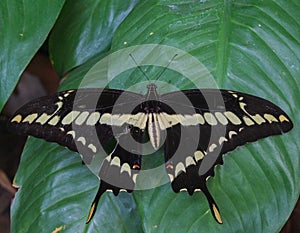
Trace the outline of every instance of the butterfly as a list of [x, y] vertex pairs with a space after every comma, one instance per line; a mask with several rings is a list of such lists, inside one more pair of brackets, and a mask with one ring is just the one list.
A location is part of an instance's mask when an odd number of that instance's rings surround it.
[[57, 143], [81, 154], [85, 163], [90, 163], [95, 155], [103, 148], [106, 154], [99, 171], [100, 185], [90, 210], [87, 223], [91, 220], [96, 211], [98, 203], [103, 193], [110, 190], [117, 196], [122, 189], [130, 192], [134, 190], [138, 176], [142, 168], [143, 145], [149, 143], [154, 152], [162, 148], [164, 152], [165, 169], [174, 192], [186, 191], [191, 195], [197, 191], [202, 191], [207, 200], [214, 219], [221, 224], [222, 220], [219, 209], [208, 189], [206, 183], [207, 179], [214, 175], [214, 166], [223, 163], [222, 155], [248, 142], [252, 142], [262, 138], [287, 132], [293, 128], [293, 123], [286, 113], [274, 104], [262, 98], [236, 91], [213, 89], [194, 89], [177, 91], [159, 95], [155, 84], [149, 84], [145, 95], [123, 90], [104, 88], [95, 88], [68, 90], [36, 99], [24, 105], [9, 120], [8, 127], [11, 131], [25, 135], [29, 135]]

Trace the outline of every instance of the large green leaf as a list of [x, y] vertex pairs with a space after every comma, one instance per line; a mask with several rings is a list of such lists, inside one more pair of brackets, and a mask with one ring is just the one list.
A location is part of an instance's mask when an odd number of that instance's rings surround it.
[[[194, 2], [152, 0], [139, 3], [114, 32], [111, 52], [134, 45], [143, 44], [163, 44], [179, 48], [192, 54], [211, 72], [220, 88], [232, 89], [256, 95], [270, 100], [283, 108], [294, 122], [294, 129], [285, 135], [267, 138], [238, 148], [224, 157], [224, 166], [216, 166], [216, 176], [208, 180], [208, 187], [219, 206], [224, 224], [218, 225], [212, 217], [203, 194], [197, 193], [191, 197], [186, 193], [173, 194], [169, 184], [149, 190], [135, 191], [132, 196], [126, 193], [116, 197], [106, 193], [101, 200], [97, 212], [89, 226], [84, 223], [92, 200], [97, 188], [97, 179], [80, 162], [79, 156], [61, 147], [32, 138], [27, 143], [15, 181], [22, 186], [14, 202], [12, 212], [12, 232], [47, 232], [60, 229], [66, 232], [135, 232], [278, 232], [288, 218], [299, 195], [300, 185], [297, 180], [300, 174], [299, 143], [299, 109], [294, 106], [300, 106], [299, 86], [300, 46], [299, 16], [300, 4], [295, 1], [222, 1], [218, 0]], [[89, 65], [94, 64], [93, 60], [77, 70], [73, 70], [62, 85], [62, 89], [78, 86]], [[141, 75], [131, 70], [118, 78], [122, 79], [113, 83], [113, 87], [125, 88], [138, 82]], [[166, 72], [161, 78], [178, 87], [188, 88], [173, 72]], [[151, 77], [156, 77], [157, 69], [144, 67]], [[147, 163], [152, 158], [146, 158]]]
[[114, 31], [136, 4], [137, 0], [132, 1], [126, 0], [125, 1], [111, 0], [79, 0], [77, 1], [67, 1], [57, 22], [50, 37], [49, 46], [54, 66], [60, 75], [61, 75], [73, 68], [80, 65], [95, 55], [109, 49]]
[[31, 59], [45, 40], [55, 21], [64, 3], [64, 0], [26, 0], [22, 1], [14, 0], [2, 0], [0, 3], [0, 29], [1, 33], [0, 40], [0, 72], [1, 77], [0, 82], [0, 112], [15, 86], [20, 76]]

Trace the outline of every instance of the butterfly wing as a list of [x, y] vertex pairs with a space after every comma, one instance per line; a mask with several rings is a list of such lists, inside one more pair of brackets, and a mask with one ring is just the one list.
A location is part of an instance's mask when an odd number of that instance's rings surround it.
[[214, 175], [214, 166], [222, 163], [222, 155], [248, 142], [251, 142], [268, 136], [281, 134], [290, 130], [294, 126], [289, 118], [279, 107], [264, 99], [243, 93], [224, 90], [208, 89], [198, 90], [190, 90], [170, 93], [162, 95], [160, 100], [167, 105], [173, 108], [180, 123], [167, 128], [167, 137], [164, 145], [166, 169], [171, 181], [172, 187], [175, 192], [182, 190], [187, 190], [190, 195], [199, 190], [203, 191], [207, 199], [212, 212], [215, 219], [220, 223], [222, 222], [217, 206], [206, 186], [206, 181], [208, 177]]
[[[9, 130], [19, 134], [28, 135], [44, 139], [51, 142], [55, 142], [63, 146], [67, 147], [71, 150], [80, 153], [87, 158], [85, 161], [89, 161], [93, 155], [97, 153], [99, 147], [106, 147], [109, 142], [113, 139], [112, 125], [103, 120], [106, 118], [107, 114], [111, 114], [114, 109], [121, 111], [126, 114], [131, 105], [136, 106], [136, 100], [141, 99], [141, 95], [129, 92], [125, 92], [120, 90], [106, 89], [81, 89], [79, 90], [69, 90], [36, 99], [28, 103], [18, 110], [10, 120], [8, 124]], [[118, 103], [119, 107], [116, 106], [116, 102], [121, 95], [126, 102]]]
[[[104, 159], [99, 172], [99, 177], [101, 180], [100, 186], [92, 206], [87, 222], [89, 222], [94, 214], [99, 200], [102, 194], [106, 191], [112, 191], [116, 196], [122, 189], [131, 192], [134, 188], [136, 176], [141, 166], [141, 149], [138, 143], [131, 143], [131, 148], [124, 149], [122, 145], [130, 144], [126, 141], [131, 137], [139, 139], [144, 137], [142, 131], [135, 127], [129, 127], [130, 116], [131, 112], [140, 102], [143, 96], [138, 94], [110, 89], [81, 89], [79, 90], [70, 90], [39, 98], [32, 101], [20, 108], [9, 121], [8, 128], [12, 131], [25, 135], [31, 135], [51, 142], [55, 142], [70, 149], [71, 150], [80, 153], [83, 157], [84, 162], [88, 163], [92, 160], [93, 156], [99, 153], [100, 148], [104, 148], [108, 156]], [[114, 144], [111, 150], [111, 144]]]

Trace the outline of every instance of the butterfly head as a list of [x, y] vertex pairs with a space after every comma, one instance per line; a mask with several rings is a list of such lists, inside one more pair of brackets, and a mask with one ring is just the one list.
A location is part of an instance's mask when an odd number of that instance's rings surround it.
[[156, 88], [157, 90], [157, 86], [153, 83], [151, 83], [147, 85], [148, 91], [145, 97], [146, 100], [157, 100], [159, 99], [158, 94]]

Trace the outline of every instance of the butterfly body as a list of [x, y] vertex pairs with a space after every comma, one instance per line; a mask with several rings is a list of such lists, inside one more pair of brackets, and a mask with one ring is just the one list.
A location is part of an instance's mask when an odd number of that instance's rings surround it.
[[[207, 198], [212, 214], [218, 223], [223, 223], [217, 206], [206, 185], [207, 178], [214, 175], [214, 166], [222, 163], [222, 155], [233, 150], [238, 146], [272, 135], [277, 135], [289, 131], [293, 126], [291, 120], [279, 107], [264, 99], [235, 91], [212, 89], [196, 89], [173, 92], [159, 95], [155, 84], [149, 84], [146, 95], [141, 95], [133, 92], [111, 89], [84, 89], [64, 91], [59, 93], [34, 100], [18, 110], [10, 120], [8, 126], [11, 130], [21, 134], [30, 135], [57, 143], [81, 154], [85, 163], [90, 163], [95, 155], [103, 148], [107, 155], [103, 161], [98, 175], [101, 181], [99, 189], [92, 206], [87, 223], [91, 220], [96, 210], [97, 204], [104, 192], [110, 189], [116, 196], [122, 189], [130, 192], [134, 189], [138, 175], [142, 168], [141, 162], [145, 143], [149, 143], [154, 151], [163, 148], [166, 171], [170, 179], [172, 189], [176, 192], [185, 190], [191, 195], [196, 191], [202, 191]], [[106, 149], [114, 141], [113, 149]]]

